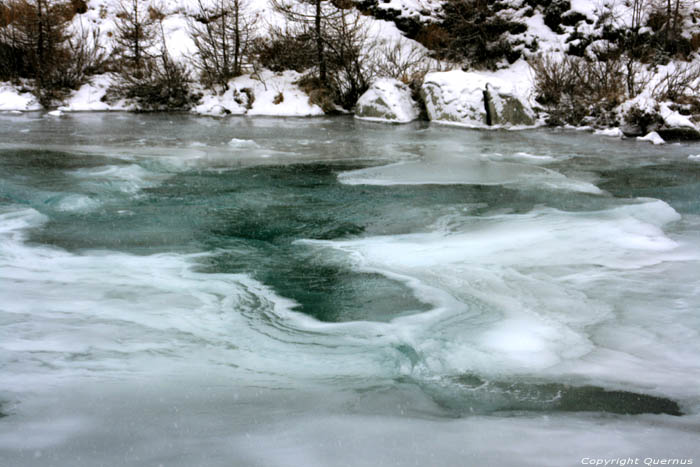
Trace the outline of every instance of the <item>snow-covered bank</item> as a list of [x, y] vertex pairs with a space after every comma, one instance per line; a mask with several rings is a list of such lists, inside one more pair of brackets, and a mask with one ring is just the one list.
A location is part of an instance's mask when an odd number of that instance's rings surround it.
[[[502, 1], [497, 8], [485, 8], [484, 25], [495, 18], [519, 27], [501, 37], [497, 59], [486, 61], [465, 53], [445, 56], [439, 47], [424, 36], [432, 30], [470, 38], [469, 29], [448, 30], [445, 15], [458, 16], [439, 0], [356, 0], [357, 9], [343, 9], [347, 23], [357, 27], [360, 53], [354, 66], [372, 70], [352, 84], [353, 93], [346, 95], [339, 88], [351, 86], [347, 76], [338, 74], [328, 81], [331, 91], [318, 93], [319, 64], [314, 62], [272, 64], [264, 62], [259, 51], [243, 57], [244, 70], [258, 70], [231, 80], [225, 89], [205, 89], [201, 82], [209, 82], [197, 67], [196, 24], [201, 23], [204, 9], [214, 3], [176, 0], [162, 4], [149, 0], [143, 0], [143, 6], [157, 8], [168, 53], [193, 81], [183, 86], [186, 100], [167, 99], [170, 94], [160, 86], [154, 86], [157, 105], [149, 106], [144, 99], [120, 100], [109, 90], [115, 81], [108, 73], [92, 76], [87, 84], [48, 104], [62, 112], [87, 111], [189, 110], [200, 115], [316, 116], [341, 104], [346, 110], [355, 105], [357, 118], [396, 123], [425, 117], [437, 123], [476, 128], [524, 128], [545, 124], [595, 128], [618, 128], [628, 137], [642, 137], [656, 131], [663, 140], [700, 139], [700, 129], [697, 123], [700, 101], [662, 91], [667, 84], [664, 80], [700, 66], [699, 47], [690, 39], [700, 36], [700, 28], [694, 22], [700, 10], [688, 4], [682, 6], [681, 36], [695, 49], [633, 63], [640, 70], [632, 90], [623, 82], [609, 98], [591, 97], [585, 92], [580, 106], [565, 113], [543, 98], [530, 65], [542, 54], [556, 61], [567, 57], [600, 64], [608, 60], [599, 54], [626, 45], [619, 39], [632, 29], [631, 9], [618, 2], [604, 4], [596, 0], [549, 2]], [[86, 0], [86, 11], [74, 15], [69, 28], [72, 33], [96, 33], [106, 54], [121, 54], [115, 43], [120, 5], [119, 0]], [[270, 33], [271, 28], [280, 28], [292, 37], [295, 23], [275, 8], [271, 0], [247, 3], [245, 10], [251, 21], [250, 37], [258, 41], [285, 41]], [[0, 82], [0, 111], [29, 111], [42, 109], [37, 99], [24, 87], [33, 81], [27, 79], [22, 87]], [[659, 32], [645, 25], [639, 32], [641, 39]], [[291, 54], [293, 41], [275, 52], [281, 55]], [[307, 9], [310, 4], [290, 0], [294, 8]], [[303, 71], [271, 72], [264, 67], [276, 70], [290, 68]], [[318, 90], [296, 85], [302, 79]], [[117, 60], [104, 69], [118, 69]], [[629, 73], [621, 68], [610, 75]], [[698, 89], [698, 79], [687, 88]], [[486, 33], [477, 27], [476, 35]]]
[[0, 83], [0, 111], [28, 111], [39, 110], [42, 108], [32, 93], [28, 92], [22, 92], [19, 88], [8, 83]]
[[108, 89], [112, 84], [113, 80], [108, 74], [93, 77], [90, 82], [85, 84], [79, 89], [70, 94], [64, 105], [59, 106], [59, 110], [66, 112], [79, 111], [121, 111], [136, 110], [136, 106], [128, 104], [122, 100], [117, 102], [107, 103], [105, 100], [105, 96]]
[[282, 116], [296, 117], [324, 115], [323, 110], [318, 105], [311, 103], [308, 95], [302, 91], [296, 83], [302, 75], [294, 71], [286, 71], [282, 73], [276, 73], [266, 70], [261, 73], [241, 76], [230, 81], [228, 90], [221, 94], [209, 92], [203, 96], [199, 104], [192, 111], [197, 114], [214, 116], [237, 115]]
[[[202, 96], [198, 104], [190, 111], [200, 115], [220, 116], [233, 115], [279, 116], [295, 117], [324, 115], [323, 111], [318, 105], [311, 103], [308, 95], [301, 90], [295, 82], [301, 78], [301, 74], [293, 71], [278, 73], [265, 70], [257, 74], [240, 76], [230, 81], [228, 90], [220, 94], [206, 89], [200, 89]], [[96, 111], [134, 111], [139, 109], [135, 103], [123, 100], [109, 101], [105, 99], [107, 91], [116, 79], [108, 74], [95, 76], [79, 89], [70, 93], [57, 109], [63, 112]], [[0, 86], [0, 111], [34, 111], [43, 109], [31, 93], [21, 92], [13, 85], [5, 84]]]

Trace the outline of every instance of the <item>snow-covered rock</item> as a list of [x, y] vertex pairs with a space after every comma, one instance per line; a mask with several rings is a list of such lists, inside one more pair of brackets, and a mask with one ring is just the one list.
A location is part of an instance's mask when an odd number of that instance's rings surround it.
[[535, 124], [535, 115], [527, 101], [527, 97], [519, 93], [518, 83], [482, 73], [456, 71], [436, 72], [427, 74], [421, 91], [430, 120], [442, 123], [456, 124], [471, 127], [501, 126], [505, 127], [520, 126], [531, 126]]
[[405, 84], [398, 80], [391, 78], [380, 78], [374, 82], [366, 92], [361, 96], [356, 105], [355, 112], [355, 117], [360, 119], [403, 123], [415, 120], [419, 117], [420, 112], [418, 104], [413, 100], [410, 88]]
[[229, 89], [221, 95], [211, 93], [205, 94], [198, 105], [193, 109], [194, 113], [213, 116], [234, 115], [285, 116], [299, 117], [324, 115], [323, 109], [309, 101], [309, 96], [294, 83], [300, 79], [301, 75], [294, 71], [287, 71], [280, 73], [265, 70], [256, 75], [246, 75], [235, 78], [229, 82]]
[[41, 109], [41, 106], [38, 102], [33, 94], [28, 92], [21, 92], [14, 86], [0, 84], [0, 111], [28, 111]]
[[663, 126], [657, 130], [660, 136], [667, 140], [696, 140], [700, 139], [700, 132], [694, 123], [687, 117], [674, 110], [670, 109], [668, 105], [662, 104], [660, 107], [660, 115], [664, 122]]
[[651, 132], [646, 135], [646, 136], [642, 137], [638, 137], [636, 138], [640, 141], [646, 141], [650, 142], [655, 145], [660, 145], [665, 143], [664, 139], [656, 132]]
[[[700, 140], [700, 130], [689, 118], [670, 108], [669, 103], [659, 102], [651, 96], [649, 89], [646, 92], [622, 104], [619, 109], [625, 123], [622, 129], [626, 136], [640, 136], [650, 132], [657, 132], [664, 140]], [[637, 115], [637, 120], [641, 114], [648, 123], [643, 128], [633, 119], [629, 121], [631, 116]]]

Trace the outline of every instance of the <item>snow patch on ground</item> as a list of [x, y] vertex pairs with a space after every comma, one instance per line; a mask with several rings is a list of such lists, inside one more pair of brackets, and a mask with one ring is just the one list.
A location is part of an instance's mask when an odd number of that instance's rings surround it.
[[[235, 78], [229, 82], [229, 89], [221, 95], [211, 93], [207, 94], [202, 98], [201, 103], [194, 108], [193, 112], [202, 115], [221, 116], [230, 114], [238, 115], [281, 116], [295, 117], [324, 115], [323, 110], [317, 105], [309, 102], [309, 96], [300, 89], [295, 83], [302, 75], [294, 71], [288, 71], [277, 73], [266, 70], [257, 74], [246, 75]], [[253, 97], [249, 100], [249, 94]], [[245, 90], [249, 90], [247, 95]]]
[[534, 104], [534, 76], [530, 67], [525, 60], [520, 59], [507, 68], [495, 71], [482, 71], [478, 73], [483, 77], [491, 80], [491, 85], [498, 88], [502, 92], [508, 93], [519, 97], [530, 104]]
[[[204, 95], [197, 106], [193, 109], [194, 113], [214, 116], [241, 115], [288, 116], [292, 117], [324, 115], [323, 110], [317, 105], [309, 103], [309, 97], [294, 83], [302, 77], [299, 73], [292, 71], [277, 73], [265, 70], [256, 75], [246, 75], [231, 80], [228, 90], [220, 95], [208, 90], [202, 90]], [[93, 76], [90, 81], [69, 95], [63, 105], [59, 106], [56, 114], [48, 113], [54, 117], [65, 112], [87, 111], [126, 111], [135, 110], [135, 106], [122, 100], [110, 103], [102, 102], [105, 94], [114, 81], [114, 77], [108, 74]], [[43, 109], [31, 93], [20, 93], [14, 85], [0, 85], [0, 111], [30, 111]], [[243, 89], [250, 90], [248, 95]]]
[[42, 108], [33, 94], [29, 92], [22, 92], [18, 90], [16, 86], [11, 85], [8, 83], [0, 83], [0, 111], [26, 111], [39, 110]]
[[187, 17], [182, 14], [174, 14], [164, 19], [163, 24], [163, 28], [167, 42], [167, 49], [174, 60], [182, 61], [194, 55], [196, 51], [196, 47], [190, 35], [189, 30]]
[[85, 84], [79, 89], [71, 94], [64, 106], [59, 106], [59, 110], [66, 111], [107, 111], [132, 110], [132, 107], [127, 105], [122, 101], [110, 104], [102, 101], [108, 88], [112, 83], [112, 78], [107, 74], [94, 76], [89, 82]]

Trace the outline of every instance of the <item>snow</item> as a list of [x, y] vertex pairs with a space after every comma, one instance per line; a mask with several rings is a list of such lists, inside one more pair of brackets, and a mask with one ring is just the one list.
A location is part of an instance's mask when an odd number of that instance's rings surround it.
[[429, 20], [436, 16], [440, 6], [444, 2], [437, 0], [383, 0], [377, 3], [377, 7], [381, 9], [391, 10], [395, 10], [399, 12], [401, 17], [417, 17], [424, 21]]
[[543, 16], [539, 13], [529, 17], [522, 18], [521, 21], [527, 26], [528, 30], [524, 35], [529, 38], [536, 38], [540, 47], [540, 51], [563, 50], [565, 43], [565, 36], [556, 34], [549, 27], [545, 25]]
[[110, 105], [102, 101], [103, 98], [112, 81], [108, 74], [94, 76], [91, 80], [69, 96], [65, 105], [58, 107], [62, 111], [97, 111], [120, 110], [128, 110], [131, 108], [123, 102], [114, 103]]
[[501, 96], [511, 96], [517, 98], [525, 105], [529, 104], [532, 93], [532, 78], [527, 64], [523, 61], [519, 61], [510, 68], [493, 72], [466, 72], [459, 70], [444, 72], [434, 72], [426, 75], [423, 86], [423, 92], [426, 97], [426, 108], [431, 119], [441, 123], [471, 127], [486, 127], [484, 100], [484, 91], [488, 88], [493, 100], [497, 107], [497, 113], [500, 114]]
[[[288, 71], [277, 73], [267, 70], [255, 75], [246, 75], [235, 78], [229, 82], [229, 89], [220, 95], [210, 92], [203, 97], [200, 104], [194, 108], [193, 112], [201, 115], [220, 116], [228, 114], [237, 115], [280, 116], [295, 117], [324, 115], [323, 111], [318, 105], [309, 103], [309, 97], [294, 83], [300, 79], [302, 75], [294, 71]], [[254, 97], [251, 108], [247, 108], [247, 97], [243, 89], [250, 89]]]
[[[261, 72], [260, 80], [255, 79], [251, 76], [239, 78], [234, 83], [240, 87], [249, 87], [253, 89], [255, 99], [252, 108], [248, 111], [248, 115], [291, 116], [316, 116], [325, 114], [319, 105], [309, 103], [309, 96], [302, 91], [294, 82], [301, 78], [300, 74], [294, 71], [287, 71], [280, 73], [274, 73], [270, 71]], [[283, 101], [278, 104], [274, 102], [281, 97]]]
[[194, 55], [196, 48], [194, 42], [190, 36], [188, 28], [187, 19], [184, 15], [180, 14], [169, 16], [163, 21], [163, 28], [167, 41], [167, 49], [172, 58], [178, 61], [181, 61]]
[[660, 111], [659, 113], [664, 120], [667, 127], [674, 128], [681, 128], [685, 127], [694, 129], [696, 128], [689, 118], [680, 114], [679, 112], [671, 110], [668, 105], [664, 103], [660, 107]]
[[665, 142], [661, 136], [656, 132], [650, 132], [650, 133], [643, 137], [637, 137], [637, 140], [642, 141], [646, 141], [650, 142], [655, 145], [658, 145], [665, 144]]
[[28, 111], [41, 109], [41, 107], [33, 94], [29, 92], [20, 92], [16, 87], [9, 84], [4, 84], [0, 83], [0, 111]]
[[689, 155], [688, 158], [689, 160], [694, 161], [700, 162], [700, 155]]
[[584, 0], [571, 0], [571, 10], [581, 13], [585, 15], [591, 19], [596, 19], [597, 16], [598, 6], [600, 2], [596, 1]]
[[612, 128], [597, 130], [594, 131], [594, 134], [597, 135], [609, 137], [621, 138], [623, 137], [623, 133], [621, 129], [616, 127]]
[[368, 90], [360, 98], [357, 103], [355, 118], [367, 120], [399, 122], [403, 123], [415, 120], [419, 117], [419, 110], [418, 106], [411, 96], [411, 91], [408, 86], [395, 79], [389, 78], [380, 78], [373, 83]]
[[55, 110], [53, 111], [48, 112], [48, 115], [54, 117], [59, 117], [65, 114], [60, 110]]
[[484, 113], [483, 92], [489, 80], [485, 77], [477, 73], [467, 73], [460, 70], [454, 70], [447, 72], [436, 72], [427, 74], [424, 81], [423, 88], [426, 99], [426, 107], [431, 120], [448, 123], [461, 123], [469, 126], [480, 127], [485, 125], [482, 115]]
[[[193, 109], [194, 113], [213, 116], [234, 115], [287, 116], [292, 117], [324, 115], [323, 110], [317, 105], [309, 103], [309, 97], [294, 83], [301, 78], [301, 74], [291, 71], [279, 73], [264, 70], [256, 75], [245, 75], [231, 80], [228, 91], [220, 95], [208, 90], [202, 90], [203, 96], [199, 104]], [[57, 111], [62, 113], [49, 112], [53, 116], [62, 115], [63, 112], [90, 111], [126, 111], [135, 109], [134, 105], [121, 101], [109, 103], [101, 101], [115, 78], [109, 74], [93, 76], [90, 81], [69, 95], [63, 105], [59, 106]], [[20, 111], [39, 110], [42, 108], [31, 93], [21, 93], [13, 86], [3, 84], [0, 88], [0, 111]], [[247, 88], [252, 91], [254, 98], [251, 109], [247, 108], [247, 96], [242, 90]]]
[[530, 67], [525, 60], [521, 59], [506, 68], [495, 71], [482, 71], [478, 72], [479, 75], [489, 80], [490, 84], [500, 92], [518, 96], [526, 102], [534, 103], [534, 78]]

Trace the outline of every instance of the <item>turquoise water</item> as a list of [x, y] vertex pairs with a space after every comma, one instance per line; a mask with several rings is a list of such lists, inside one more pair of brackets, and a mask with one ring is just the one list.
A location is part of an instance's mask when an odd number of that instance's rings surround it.
[[697, 457], [700, 368], [700, 233], [700, 162], [688, 156], [700, 154], [700, 145], [653, 145], [569, 131], [473, 131], [418, 123], [396, 126], [357, 122], [350, 118], [290, 119], [213, 119], [179, 115], [75, 114], [55, 118], [40, 114], [0, 115], [0, 360], [0, 453], [13, 465], [463, 465], [466, 459], [486, 465], [579, 465], [582, 457]]

